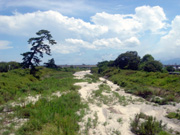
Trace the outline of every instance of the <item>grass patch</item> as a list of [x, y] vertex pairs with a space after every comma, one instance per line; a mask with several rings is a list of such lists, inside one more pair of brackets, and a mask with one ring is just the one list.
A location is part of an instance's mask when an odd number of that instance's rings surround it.
[[141, 113], [140, 114], [136, 114], [135, 118], [134, 119], [133, 121], [132, 119], [131, 126], [131, 131], [137, 135], [168, 135], [170, 134], [165, 131], [166, 125], [164, 125], [163, 126], [162, 121], [157, 121], [155, 117], [144, 115], [146, 114]]
[[[74, 124], [81, 118], [82, 112], [79, 116], [74, 113], [79, 109], [83, 110], [84, 105], [80, 103], [80, 99], [79, 95], [76, 90], [80, 87], [78, 86], [74, 86], [73, 83], [80, 81], [80, 80], [73, 79], [74, 68], [72, 71], [63, 69], [59, 70], [50, 69], [44, 68], [40, 68], [36, 75], [40, 76], [38, 79], [31, 75], [30, 74], [28, 69], [19, 69], [10, 71], [6, 73], [0, 73], [0, 85], [0, 90], [1, 94], [0, 101], [1, 106], [0, 107], [0, 117], [2, 118], [0, 121], [0, 125], [5, 125], [2, 127], [0, 127], [0, 134], [4, 132], [5, 135], [8, 132], [13, 133], [16, 131], [15, 126], [19, 124], [20, 122], [12, 120], [18, 118], [18, 120], [28, 119], [29, 121], [21, 128], [17, 132], [17, 134], [41, 134], [45, 134], [48, 130], [50, 135], [52, 133], [49, 127], [46, 131], [45, 129], [47, 126], [54, 127], [53, 132], [67, 134], [71, 134], [70, 130], [73, 129], [72, 134], [74, 134], [78, 128], [77, 124]], [[32, 103], [27, 105], [25, 104], [21, 107], [19, 106], [13, 107], [7, 102], [13, 101], [17, 102], [24, 103], [27, 96], [33, 96], [37, 95], [41, 95], [41, 99], [37, 103], [33, 104]], [[59, 98], [55, 96], [50, 96], [57, 91], [63, 94], [63, 92], [68, 94], [63, 96]], [[57, 125], [58, 119], [61, 119], [60, 125], [62, 131], [59, 129], [57, 129]], [[61, 126], [69, 124], [69, 127], [61, 127]]]
[[[23, 117], [29, 118], [29, 121], [20, 128], [17, 132], [17, 134], [21, 135], [36, 134], [45, 134], [43, 133], [49, 134], [47, 133], [52, 134], [51, 130], [53, 130], [54, 135], [55, 134], [74, 135], [78, 134], [79, 129], [79, 125], [77, 123], [81, 120], [82, 116], [78, 115], [76, 112], [85, 107], [85, 105], [81, 103], [80, 95], [76, 92], [71, 92], [61, 96], [60, 98], [56, 98], [50, 101], [44, 98], [40, 99], [36, 104], [30, 104], [28, 105], [24, 108], [19, 108], [17, 111], [19, 118], [25, 118]], [[47, 126], [53, 128], [46, 128]]]
[[171, 119], [176, 119], [180, 120], [180, 112], [171, 112], [167, 114], [169, 115], [165, 116]]
[[95, 82], [99, 81], [99, 77], [97, 75], [93, 74], [87, 74], [86, 76], [85, 74], [86, 81], [89, 83], [97, 83]]
[[17, 100], [20, 97], [25, 97], [30, 94], [39, 94], [46, 93], [48, 94], [58, 90], [59, 91], [64, 91], [69, 89], [73, 90], [77, 89], [77, 86], [75, 86], [72, 84], [78, 80], [76, 80], [73, 79], [73, 72], [60, 71], [51, 69], [43, 68], [41, 68], [37, 73], [39, 79], [38, 79], [31, 75], [29, 69], [18, 69], [10, 71], [6, 73], [0, 73], [0, 95], [1, 93], [0, 100], [0, 105], [1, 105], [8, 102], [9, 101]]
[[[96, 101], [97, 105], [101, 106], [102, 103], [105, 104], [113, 103], [111, 102], [114, 100], [112, 96], [110, 94], [109, 96], [111, 88], [107, 85], [105, 84], [101, 84], [100, 86], [99, 84], [99, 89], [92, 92], [92, 96], [93, 98], [88, 101], [92, 102], [90, 101], [94, 102], [95, 99], [98, 99]], [[104, 95], [104, 93], [106, 93], [109, 95]]]

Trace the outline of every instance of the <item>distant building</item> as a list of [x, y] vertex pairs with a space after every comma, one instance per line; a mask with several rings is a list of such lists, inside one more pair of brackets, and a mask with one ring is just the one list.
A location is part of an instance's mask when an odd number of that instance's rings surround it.
[[97, 65], [87, 65], [84, 64], [80, 65], [58, 65], [58, 67], [64, 68], [68, 67], [77, 68], [88, 68], [89, 69], [93, 67], [97, 67]]

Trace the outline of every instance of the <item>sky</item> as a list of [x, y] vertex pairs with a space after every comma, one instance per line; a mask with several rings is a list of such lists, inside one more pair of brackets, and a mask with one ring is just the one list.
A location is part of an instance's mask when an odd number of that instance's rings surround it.
[[50, 31], [53, 38], [57, 43], [57, 44], [50, 47], [52, 55], [50, 56], [44, 55], [42, 62], [47, 62], [51, 57], [55, 59], [56, 64], [96, 64], [99, 62], [106, 60], [115, 60], [121, 53], [125, 53], [127, 51], [137, 51], [142, 58], [146, 54], [150, 54], [157, 60], [164, 61], [174, 59], [180, 59], [180, 1], [178, 0], [0, 0], [0, 61], [13, 61], [22, 62], [22, 58], [21, 54], [30, 50], [32, 44], [28, 44], [28, 38], [37, 37], [36, 32], [43, 29]]

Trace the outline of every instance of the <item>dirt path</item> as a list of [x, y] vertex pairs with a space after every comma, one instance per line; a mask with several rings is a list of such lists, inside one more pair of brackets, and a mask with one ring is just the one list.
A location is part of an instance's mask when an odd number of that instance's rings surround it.
[[[133, 95], [125, 93], [123, 89], [109, 81], [101, 77], [98, 82], [94, 83], [82, 82], [74, 84], [82, 87], [79, 92], [84, 102], [88, 102], [89, 109], [85, 112], [86, 114], [82, 122], [79, 123], [81, 128], [81, 134], [96, 135], [120, 135], [118, 134], [125, 135], [134, 135], [130, 130], [130, 125], [131, 119], [133, 119], [135, 115], [141, 112], [146, 113], [144, 114], [153, 116], [167, 124], [167, 128], [171, 128], [175, 131], [180, 131], [180, 122], [166, 118], [165, 115], [170, 111], [175, 111], [180, 108], [180, 103], [175, 106], [169, 105], [165, 105], [161, 106], [153, 104]], [[82, 72], [77, 72], [73, 75], [79, 79], [83, 79], [86, 74], [90, 74], [90, 71], [80, 71]], [[105, 90], [101, 91], [101, 89], [102, 88]]]

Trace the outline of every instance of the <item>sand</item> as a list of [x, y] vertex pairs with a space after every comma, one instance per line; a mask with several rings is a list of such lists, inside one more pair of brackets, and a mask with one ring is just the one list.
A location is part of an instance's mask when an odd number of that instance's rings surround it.
[[[130, 129], [130, 125], [131, 121], [135, 116], [137, 114], [141, 112], [145, 113], [147, 115], [153, 116], [157, 118], [157, 120], [162, 120], [164, 124], [167, 124], [167, 128], [170, 129], [170, 128], [174, 130], [175, 131], [179, 131], [180, 133], [180, 121], [172, 120], [165, 117], [169, 111], [175, 111], [180, 108], [180, 104], [175, 105], [177, 106], [167, 105], [155, 105], [154, 103], [148, 102], [141, 98], [130, 94], [125, 93], [123, 89], [109, 81], [101, 77], [99, 82], [94, 83], [82, 82], [74, 84], [77, 85], [81, 86], [81, 88], [79, 92], [83, 101], [88, 103], [89, 107], [90, 108], [86, 110], [86, 114], [83, 119], [79, 124], [81, 128], [80, 131], [81, 134], [98, 135], [113, 135], [111, 134], [119, 135], [117, 134], [126, 135], [133, 135], [133, 134]], [[105, 104], [106, 103], [101, 103], [97, 97], [93, 97], [93, 91], [95, 91], [99, 89], [98, 87], [100, 84], [104, 84], [108, 85], [111, 89], [111, 91], [107, 93], [103, 91], [103, 95], [108, 96], [113, 98], [112, 102]], [[90, 74], [90, 70], [86, 71], [75, 72], [74, 76], [79, 79], [83, 79], [86, 74]], [[120, 96], [124, 96], [126, 100], [125, 101], [126, 104], [119, 102], [118, 103], [116, 98], [112, 96], [114, 91], [115, 92], [119, 94]]]

